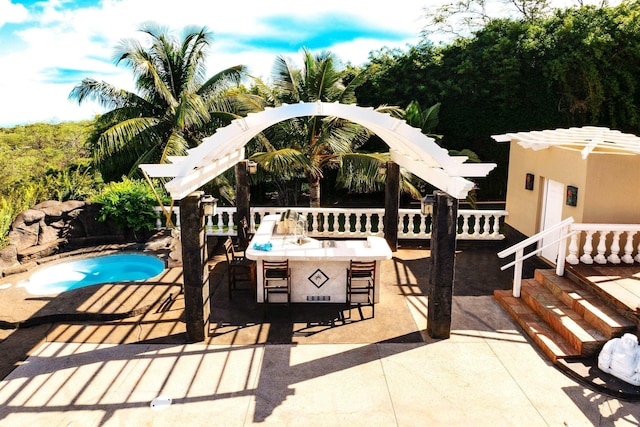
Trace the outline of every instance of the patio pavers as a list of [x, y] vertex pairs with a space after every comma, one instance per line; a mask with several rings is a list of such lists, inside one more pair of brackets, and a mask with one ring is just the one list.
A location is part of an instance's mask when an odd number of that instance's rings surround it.
[[[305, 334], [300, 332], [305, 322], [290, 321], [281, 313], [239, 329], [262, 328], [264, 332], [234, 341], [212, 335], [210, 342], [185, 345], [180, 296], [164, 309], [128, 319], [104, 323], [60, 324], [48, 331], [45, 326], [18, 331], [44, 334], [47, 339], [33, 339], [28, 354], [32, 355], [0, 383], [0, 425], [184, 425], [324, 425], [460, 425], [632, 425], [639, 423], [640, 403], [623, 401], [590, 391], [555, 368], [537, 350], [491, 296], [492, 289], [510, 286], [510, 274], [491, 270], [492, 256], [480, 263], [478, 253], [467, 259], [463, 250], [458, 256], [459, 270], [470, 272], [455, 278], [451, 339], [433, 340], [426, 336], [425, 249], [401, 249], [384, 269], [401, 286], [388, 286], [389, 297], [400, 316], [391, 334], [383, 310], [376, 310], [376, 318]], [[172, 404], [162, 411], [151, 410], [150, 403], [157, 396], [172, 397]], [[217, 292], [227, 288], [224, 268], [216, 271]], [[233, 300], [242, 308], [241, 293], [236, 293]], [[322, 342], [323, 335], [343, 342]], [[13, 338], [13, 334], [0, 344], [0, 350]], [[304, 311], [294, 309], [293, 320]], [[217, 297], [219, 304], [230, 301]]]

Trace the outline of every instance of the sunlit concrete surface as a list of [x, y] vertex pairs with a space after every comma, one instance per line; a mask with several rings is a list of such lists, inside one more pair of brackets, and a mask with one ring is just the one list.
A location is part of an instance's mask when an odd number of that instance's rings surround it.
[[[202, 426], [296, 425], [407, 426], [441, 425], [542, 426], [639, 425], [640, 402], [625, 402], [593, 392], [570, 379], [550, 364], [523, 336], [490, 296], [456, 297], [452, 335], [448, 340], [411, 343], [251, 345], [157, 344], [130, 344], [124, 345], [47, 342], [0, 383], [0, 426], [109, 426], [132, 425], [175, 426], [179, 425]], [[158, 397], [171, 398], [171, 404], [153, 409], [150, 404]]]

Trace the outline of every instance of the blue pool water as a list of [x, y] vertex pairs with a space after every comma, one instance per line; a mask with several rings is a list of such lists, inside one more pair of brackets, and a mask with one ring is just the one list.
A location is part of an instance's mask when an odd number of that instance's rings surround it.
[[29, 293], [38, 295], [55, 294], [78, 288], [95, 284], [124, 281], [133, 281], [151, 278], [161, 273], [164, 269], [164, 262], [154, 256], [139, 254], [115, 254], [59, 263], [41, 269], [32, 274], [25, 287]]

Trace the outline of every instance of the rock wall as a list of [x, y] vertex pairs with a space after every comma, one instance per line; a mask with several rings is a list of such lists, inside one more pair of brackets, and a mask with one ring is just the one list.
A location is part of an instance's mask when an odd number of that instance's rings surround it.
[[91, 245], [123, 242], [127, 240], [127, 234], [109, 222], [100, 222], [96, 220], [101, 205], [80, 201], [45, 201], [21, 213], [15, 220], [10, 229], [9, 236], [10, 244], [0, 251], [0, 275], [9, 274], [32, 260], [79, 247]]

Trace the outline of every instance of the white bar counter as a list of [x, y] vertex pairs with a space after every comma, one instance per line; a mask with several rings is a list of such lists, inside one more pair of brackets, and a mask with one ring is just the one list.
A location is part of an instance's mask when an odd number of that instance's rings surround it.
[[[384, 238], [372, 236], [357, 240], [319, 240], [307, 237], [299, 244], [292, 235], [277, 234], [277, 226], [280, 220], [280, 215], [268, 215], [263, 218], [254, 237], [245, 252], [245, 257], [257, 261], [257, 302], [263, 302], [263, 293], [262, 260], [288, 260], [291, 271], [291, 302], [318, 303], [344, 303], [346, 299], [346, 271], [351, 260], [358, 261], [376, 261], [376, 277], [375, 302], [379, 300], [380, 272], [380, 261], [392, 258], [392, 252]], [[271, 242], [271, 250], [267, 251], [255, 249], [254, 244], [260, 245]]]

